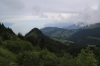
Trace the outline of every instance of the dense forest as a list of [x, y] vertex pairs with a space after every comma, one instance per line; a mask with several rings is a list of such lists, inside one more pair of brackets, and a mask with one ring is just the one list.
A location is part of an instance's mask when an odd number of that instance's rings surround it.
[[13, 32], [11, 28], [7, 28], [2, 24], [0, 24], [0, 66], [100, 66], [100, 47], [98, 46], [83, 46], [79, 47], [76, 43], [70, 41], [69, 43], [67, 40], [67, 42], [64, 40], [60, 40], [67, 43], [69, 44], [67, 44], [63, 43], [57, 40], [59, 39], [54, 40], [54, 37], [53, 39], [46, 36], [37, 28], [35, 28], [33, 29], [24, 36], [20, 33], [16, 34]]

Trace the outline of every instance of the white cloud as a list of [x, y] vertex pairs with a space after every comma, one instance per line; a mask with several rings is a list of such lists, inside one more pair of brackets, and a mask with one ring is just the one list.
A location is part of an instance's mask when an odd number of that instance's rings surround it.
[[[23, 26], [27, 24], [27, 28], [29, 23], [32, 24], [36, 25], [37, 27], [44, 26], [44, 24], [47, 24], [48, 22], [46, 23], [42, 22], [38, 23], [34, 22], [34, 20], [45, 20], [43, 21], [49, 20], [55, 22], [79, 22], [79, 21], [91, 23], [98, 22], [100, 22], [100, 18], [99, 20], [100, 14], [100, 1], [98, 0], [0, 0], [0, 22], [6, 22], [15, 23], [11, 26], [17, 33], [18, 31], [19, 27], [21, 32], [21, 30], [25, 33], [23, 30], [24, 29]], [[33, 19], [33, 23], [28, 22], [29, 21]], [[32, 27], [26, 30], [26, 31], [30, 29], [32, 29]], [[23, 21], [27, 21], [27, 22], [23, 22]], [[19, 25], [20, 24], [22, 25]]]

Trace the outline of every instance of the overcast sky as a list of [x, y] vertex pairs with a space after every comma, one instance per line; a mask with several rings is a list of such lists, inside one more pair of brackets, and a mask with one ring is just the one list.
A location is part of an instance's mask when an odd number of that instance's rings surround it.
[[6, 23], [10, 23], [12, 24], [8, 27], [11, 27], [14, 31], [16, 33], [21, 32], [23, 34], [27, 33], [29, 31], [33, 28], [35, 27], [42, 28], [45, 26], [43, 25], [64, 22], [75, 22], [73, 23], [80, 22], [87, 22], [89, 24], [93, 23], [100, 22], [100, 0], [0, 0], [0, 22]]

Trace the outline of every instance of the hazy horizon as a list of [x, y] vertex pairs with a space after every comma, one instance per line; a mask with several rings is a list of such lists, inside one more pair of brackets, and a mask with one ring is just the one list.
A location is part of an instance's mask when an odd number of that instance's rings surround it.
[[25, 34], [30, 30], [35, 27], [40, 28], [42, 28], [46, 26], [47, 25], [51, 25], [55, 26], [57, 24], [61, 26], [63, 25], [61, 24], [67, 24], [63, 26], [65, 26], [69, 24], [70, 26], [71, 22], [73, 24], [79, 22], [87, 22], [88, 24], [97, 23], [95, 22], [100, 22], [100, 0], [74, 0], [76, 1], [70, 0], [0, 0], [0, 22], [5, 23], [8, 28], [8, 25], [11, 29], [12, 28], [15, 33], [22, 32], [20, 33]]

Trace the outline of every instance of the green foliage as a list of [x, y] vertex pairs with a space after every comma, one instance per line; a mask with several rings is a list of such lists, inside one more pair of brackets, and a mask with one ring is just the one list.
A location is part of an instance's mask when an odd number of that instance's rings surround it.
[[41, 51], [39, 56], [42, 61], [41, 66], [58, 66], [59, 61], [57, 57], [56, 56], [56, 55], [52, 54], [54, 53], [51, 53], [45, 49], [44, 51], [43, 49], [42, 53]]
[[57, 55], [55, 55], [52, 53], [51, 53], [45, 49], [39, 52], [35, 51], [32, 52], [28, 51], [23, 52], [18, 55], [18, 61], [17, 61], [20, 66], [58, 66], [58, 58], [55, 56]]
[[98, 37], [93, 37], [89, 36], [88, 38], [98, 40], [100, 40], [100, 38]]
[[50, 38], [56, 41], [61, 42], [63, 44], [70, 46], [71, 44], [75, 44], [73, 43], [75, 42], [67, 40], [63, 39], [54, 38]]
[[3, 42], [0, 36], [0, 45], [2, 45], [2, 41]]
[[21, 66], [39, 66], [40, 62], [39, 55], [37, 52], [35, 52], [26, 51], [21, 53], [18, 55], [18, 64]]
[[80, 45], [85, 46], [89, 44], [94, 45], [99, 45], [100, 43], [100, 27], [96, 27], [98, 28], [87, 29], [83, 29], [79, 31], [78, 31], [72, 35], [69, 39], [73, 41], [79, 45], [82, 44]]
[[70, 66], [75, 62], [73, 57], [69, 54], [63, 54], [65, 55], [58, 59], [60, 60], [59, 66]]
[[77, 60], [77, 64], [80, 66], [80, 65], [83, 66], [97, 66], [97, 61], [93, 52], [94, 51], [92, 51], [88, 48], [86, 49], [82, 49], [80, 54], [78, 55]]
[[6, 40], [10, 39], [10, 35], [15, 35], [15, 33], [11, 30], [13, 29], [7, 28], [2, 24], [0, 24], [0, 35], [2, 39], [2, 40]]
[[6, 43], [7, 43], [5, 47], [9, 50], [15, 53], [19, 53], [25, 51], [32, 51], [33, 47], [31, 43], [29, 42], [20, 40], [18, 41], [7, 40]]
[[17, 65], [16, 62], [16, 55], [13, 53], [9, 51], [8, 50], [1, 47], [0, 48], [0, 66], [13, 66]]
[[98, 59], [98, 66], [100, 66], [100, 47], [95, 47], [93, 48], [93, 52], [96, 56], [97, 61]]
[[22, 40], [25, 40], [25, 37], [20, 33], [19, 32], [17, 36]]
[[[67, 54], [66, 51], [64, 51], [65, 50], [65, 48], [68, 49], [68, 47], [66, 47], [66, 45], [62, 44], [62, 43], [66, 43], [67, 41], [66, 40], [59, 40], [57, 39], [57, 41], [55, 41], [42, 34], [42, 32], [36, 28], [31, 30], [28, 34], [26, 34], [26, 36], [24, 36], [22, 34], [19, 33], [17, 36], [13, 32], [10, 28], [6, 28], [3, 24], [0, 24], [0, 31], [1, 33], [0, 33], [0, 66], [100, 66], [100, 48], [99, 48], [95, 46], [95, 47], [90, 47], [90, 48], [82, 49], [80, 53], [78, 52], [80, 48], [79, 47], [74, 47], [71, 45], [73, 47], [69, 48], [69, 50], [67, 50]], [[68, 53], [68, 51], [72, 52], [72, 53], [76, 53], [76, 55], [73, 54], [73, 56], [72, 55]], [[61, 33], [61, 31], [58, 31], [58, 34]], [[55, 49], [57, 52], [54, 52]], [[70, 51], [70, 48], [72, 51]], [[34, 36], [35, 34], [36, 36]], [[61, 44], [60, 42], [62, 42]], [[57, 42], [60, 41], [60, 42]], [[30, 42], [32, 42], [30, 43]], [[35, 45], [35, 46], [34, 46]], [[62, 49], [63, 49], [63, 50]], [[60, 51], [59, 50], [60, 50]], [[62, 51], [61, 50], [62, 50]], [[73, 52], [72, 51], [73, 51]], [[78, 55], [77, 55], [78, 54]]]
[[9, 59], [15, 60], [16, 59], [15, 54], [6, 49], [5, 49], [1, 47], [0, 48], [0, 55], [6, 58], [11, 58]]

